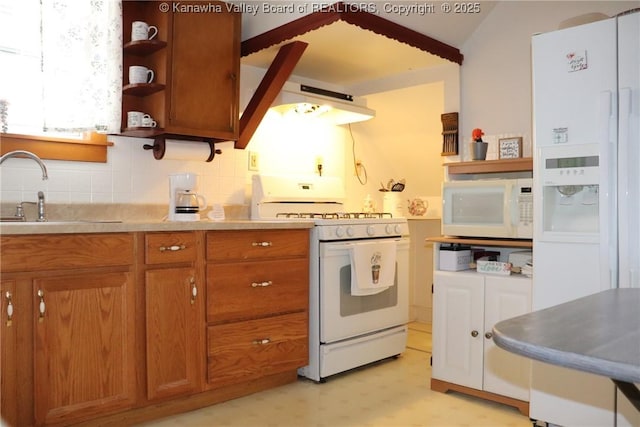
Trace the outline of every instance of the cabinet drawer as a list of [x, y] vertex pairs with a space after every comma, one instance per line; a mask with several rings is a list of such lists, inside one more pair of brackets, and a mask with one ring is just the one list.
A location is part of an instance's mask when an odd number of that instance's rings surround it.
[[308, 320], [306, 312], [285, 315], [262, 319], [208, 327], [208, 383], [217, 387], [245, 381], [268, 375], [295, 369], [307, 365], [308, 361]]
[[291, 260], [275, 260], [211, 265], [207, 266], [207, 322], [215, 322], [253, 318], [279, 313], [303, 310], [308, 308], [309, 279], [307, 259], [295, 259]]
[[216, 231], [207, 233], [207, 260], [212, 261], [244, 260], [251, 259], [264, 259], [284, 257], [308, 256], [309, 238], [309, 229], [299, 230], [270, 230]]
[[183, 232], [179, 233], [147, 233], [145, 236], [145, 264], [158, 264], [188, 262], [195, 261], [197, 254], [197, 240], [196, 233], [192, 232]]
[[3, 236], [0, 240], [0, 271], [5, 272], [55, 270], [88, 267], [98, 267], [131, 265], [134, 260], [134, 253], [133, 235], [122, 233], [86, 234], [27, 235], [19, 236]]

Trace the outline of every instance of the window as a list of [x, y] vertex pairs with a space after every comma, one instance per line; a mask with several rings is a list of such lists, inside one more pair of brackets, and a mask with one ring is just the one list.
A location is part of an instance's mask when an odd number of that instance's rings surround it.
[[122, 23], [121, 2], [117, 0], [92, 0], [88, 1], [66, 0], [0, 0], [0, 128], [2, 132], [43, 137], [83, 139], [87, 132], [119, 132], [121, 117], [122, 55]]

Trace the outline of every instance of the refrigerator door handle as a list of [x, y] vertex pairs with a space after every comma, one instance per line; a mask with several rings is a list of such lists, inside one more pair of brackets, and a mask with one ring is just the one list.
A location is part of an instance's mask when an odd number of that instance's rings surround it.
[[619, 91], [619, 125], [618, 130], [619, 134], [618, 153], [618, 214], [617, 218], [618, 222], [618, 241], [619, 249], [618, 267], [619, 275], [617, 287], [629, 287], [634, 281], [634, 276], [629, 257], [629, 253], [631, 241], [633, 235], [632, 231], [637, 226], [634, 224], [630, 224], [629, 197], [632, 190], [629, 183], [630, 179], [629, 173], [635, 167], [632, 162], [634, 161], [629, 149], [629, 132], [631, 109], [631, 92], [630, 88], [621, 88]]
[[[600, 91], [599, 109], [600, 113], [598, 128], [598, 136], [600, 156], [599, 167], [600, 182], [599, 195], [599, 203], [600, 281], [602, 291], [617, 286], [617, 230], [616, 226], [617, 220], [617, 205], [616, 182], [614, 173], [616, 169], [617, 158], [616, 147], [616, 138], [611, 135], [612, 121], [616, 119], [616, 108], [613, 103], [614, 96], [611, 90]], [[614, 268], [610, 269], [613, 264]]]

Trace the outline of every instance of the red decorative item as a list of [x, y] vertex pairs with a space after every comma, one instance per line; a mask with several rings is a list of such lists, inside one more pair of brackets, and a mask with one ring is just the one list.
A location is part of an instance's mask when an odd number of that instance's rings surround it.
[[472, 132], [472, 139], [476, 142], [483, 142], [482, 137], [484, 134], [484, 132], [479, 128], [475, 128]]

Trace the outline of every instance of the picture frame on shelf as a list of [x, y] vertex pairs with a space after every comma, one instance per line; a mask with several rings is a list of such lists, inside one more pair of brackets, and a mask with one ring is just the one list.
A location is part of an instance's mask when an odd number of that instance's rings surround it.
[[498, 140], [499, 146], [499, 159], [507, 159], [518, 158], [522, 157], [522, 137], [511, 137], [509, 138], [502, 138]]

